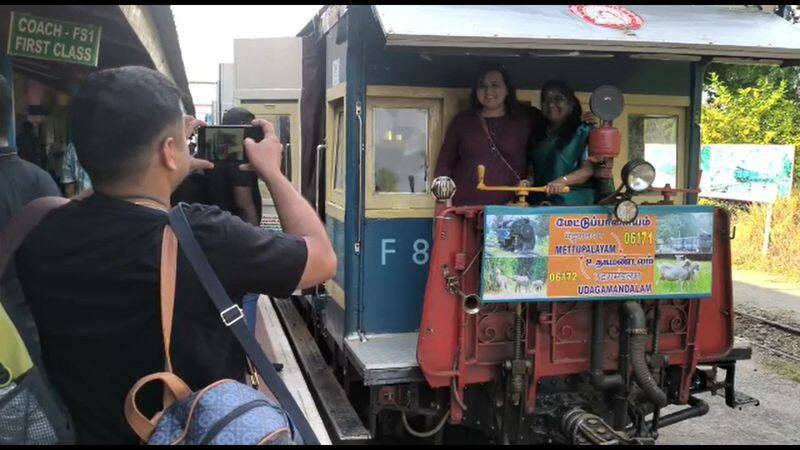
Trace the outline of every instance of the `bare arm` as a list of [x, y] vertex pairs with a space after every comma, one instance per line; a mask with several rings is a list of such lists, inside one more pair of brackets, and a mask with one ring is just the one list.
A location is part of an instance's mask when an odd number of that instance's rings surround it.
[[252, 167], [265, 182], [274, 201], [281, 224], [285, 232], [303, 237], [307, 246], [307, 263], [297, 288], [305, 288], [317, 285], [333, 277], [336, 271], [337, 259], [324, 227], [311, 205], [296, 191], [288, 180], [280, 171], [282, 156], [282, 145], [277, 138], [272, 124], [262, 119], [256, 119], [252, 124], [264, 128], [264, 139], [258, 143], [249, 138], [245, 140], [245, 148]]
[[579, 168], [563, 177], [554, 180], [547, 184], [547, 194], [555, 194], [559, 193], [562, 187], [582, 184], [589, 180], [594, 174], [594, 168], [592, 163], [588, 160], [583, 160]]
[[257, 211], [252, 196], [252, 188], [249, 186], [233, 186], [233, 193], [234, 201], [237, 207], [242, 213], [242, 220], [255, 226], [260, 226], [260, 221], [257, 215]]

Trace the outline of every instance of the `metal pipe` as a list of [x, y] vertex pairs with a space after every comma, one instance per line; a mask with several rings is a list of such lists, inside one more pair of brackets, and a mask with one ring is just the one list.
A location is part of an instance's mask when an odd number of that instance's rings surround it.
[[[705, 415], [710, 410], [708, 403], [694, 396], [690, 396], [688, 400], [689, 407], [680, 411], [672, 413], [661, 418], [659, 422], [659, 427], [662, 428], [684, 420]], [[647, 423], [652, 427], [652, 421]]]
[[666, 394], [660, 388], [656, 382], [650, 370], [645, 358], [645, 354], [647, 341], [647, 331], [645, 327], [645, 316], [642, 307], [635, 301], [627, 301], [623, 303], [622, 308], [626, 319], [627, 327], [624, 331], [630, 335], [630, 358], [635, 380], [652, 402], [661, 407], [666, 406], [667, 402]]
[[615, 404], [614, 427], [617, 430], [622, 430], [627, 424], [628, 398], [630, 382], [630, 361], [629, 357], [630, 343], [629, 335], [625, 331], [627, 328], [627, 321], [620, 307], [619, 322], [621, 331], [619, 338], [619, 357], [618, 370], [622, 378], [622, 383], [620, 388], [615, 397]]
[[[661, 309], [661, 302], [656, 299], [655, 305], [653, 329], [654, 340], [653, 341], [653, 354], [658, 354], [660, 345], [660, 331]], [[661, 409], [657, 404], [653, 413], [653, 418], [651, 422], [652, 430], [655, 431], [658, 429], [660, 422], [660, 413]], [[663, 387], [664, 377], [660, 375], [659, 380], [659, 387]], [[663, 373], [663, 367], [661, 369]]]
[[595, 301], [592, 306], [592, 332], [590, 362], [590, 371], [591, 383], [598, 389], [602, 391], [613, 389], [619, 389], [622, 385], [622, 379], [621, 374], [605, 375], [603, 371], [604, 359], [604, 340], [605, 336], [604, 317], [604, 305], [602, 301]]

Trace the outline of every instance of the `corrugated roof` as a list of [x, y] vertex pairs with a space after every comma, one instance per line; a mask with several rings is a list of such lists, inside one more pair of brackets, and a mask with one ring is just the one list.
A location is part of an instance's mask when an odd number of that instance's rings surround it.
[[679, 5], [671, 6], [649, 5], [625, 5], [644, 20], [640, 29], [630, 31], [608, 28], [592, 24], [570, 11], [569, 5], [465, 5], [376, 5], [373, 11], [382, 27], [388, 46], [496, 48], [595, 51], [718, 56], [723, 57], [793, 60], [800, 60], [800, 30], [776, 15], [737, 5]]

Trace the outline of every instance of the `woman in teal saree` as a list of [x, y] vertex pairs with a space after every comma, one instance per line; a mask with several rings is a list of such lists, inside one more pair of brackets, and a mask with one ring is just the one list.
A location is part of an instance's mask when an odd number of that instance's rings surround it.
[[[546, 186], [548, 195], [541, 193], [532, 194], [531, 203], [538, 204], [545, 200], [554, 205], [589, 205], [595, 202], [595, 190], [592, 177], [594, 173], [593, 165], [588, 159], [587, 145], [589, 134], [593, 127], [590, 123], [582, 122], [582, 108], [571, 87], [559, 80], [549, 80], [543, 86], [541, 92], [541, 110], [545, 121], [544, 126], [537, 127], [529, 151], [529, 177], [535, 186]], [[558, 194], [565, 185], [570, 187], [570, 193]]]

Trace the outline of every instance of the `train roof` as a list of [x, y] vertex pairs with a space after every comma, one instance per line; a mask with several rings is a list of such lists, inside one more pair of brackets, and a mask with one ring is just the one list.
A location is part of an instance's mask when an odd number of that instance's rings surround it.
[[383, 31], [387, 46], [398, 47], [535, 50], [562, 56], [579, 56], [581, 52], [622, 52], [669, 59], [699, 60], [701, 56], [709, 56], [720, 62], [760, 62], [788, 65], [800, 65], [800, 27], [792, 25], [777, 15], [761, 11], [757, 8], [738, 5], [629, 5], [620, 9], [629, 27], [612, 28], [595, 24], [603, 21], [602, 11], [589, 9], [581, 10], [565, 5], [374, 5], [373, 12]]

